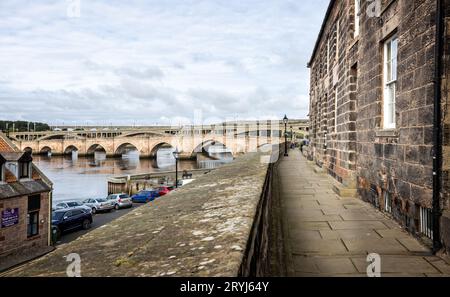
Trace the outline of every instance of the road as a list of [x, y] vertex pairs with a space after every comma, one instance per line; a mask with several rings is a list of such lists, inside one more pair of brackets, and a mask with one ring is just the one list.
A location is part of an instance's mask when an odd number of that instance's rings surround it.
[[73, 231], [62, 234], [60, 241], [57, 242], [57, 245], [68, 243], [93, 230], [110, 222], [126, 214], [140, 206], [145, 204], [139, 204], [133, 203], [133, 207], [131, 208], [117, 210], [113, 210], [110, 212], [98, 213], [93, 216], [93, 222], [90, 229], [86, 230], [80, 229]]

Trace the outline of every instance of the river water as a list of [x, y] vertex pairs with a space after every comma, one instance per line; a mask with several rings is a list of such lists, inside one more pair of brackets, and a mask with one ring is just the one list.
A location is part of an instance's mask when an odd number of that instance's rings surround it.
[[[175, 160], [172, 154], [172, 150], [161, 148], [157, 154], [157, 158], [153, 160], [147, 159], [139, 159], [137, 152], [130, 152], [120, 158], [106, 158], [106, 154], [101, 152], [95, 152], [95, 155], [91, 157], [77, 157], [76, 152], [71, 156], [51, 156], [33, 155], [33, 161], [39, 168], [54, 184], [53, 201], [70, 200], [79, 200], [87, 198], [95, 198], [106, 197], [107, 193], [107, 177], [130, 174], [147, 173], [175, 170]], [[198, 168], [196, 161], [187, 161], [181, 160], [178, 165], [180, 170], [188, 170]]]

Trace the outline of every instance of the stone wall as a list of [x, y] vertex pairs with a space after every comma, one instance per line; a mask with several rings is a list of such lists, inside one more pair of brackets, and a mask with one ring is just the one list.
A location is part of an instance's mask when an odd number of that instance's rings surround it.
[[[430, 209], [432, 205], [432, 152], [433, 138], [434, 65], [435, 5], [436, 1], [404, 1], [399, 0], [386, 7], [380, 18], [363, 18], [364, 24], [360, 43], [366, 58], [361, 58], [362, 79], [358, 91], [358, 150], [357, 167], [359, 191], [364, 200], [371, 202], [385, 210], [385, 201], [392, 206], [392, 215], [413, 233], [419, 233], [419, 207]], [[396, 107], [396, 128], [392, 130], [383, 129], [383, 101], [383, 54], [382, 42], [394, 34], [399, 38]], [[364, 113], [366, 117], [359, 116]]]
[[49, 204], [48, 193], [43, 193], [41, 196], [41, 207], [39, 213], [39, 235], [27, 239], [27, 220], [28, 200], [28, 196], [25, 196], [0, 200], [0, 215], [3, 210], [10, 208], [10, 209], [19, 208], [19, 223], [16, 225], [4, 228], [0, 228], [0, 261], [9, 255], [18, 253], [25, 254], [29, 253], [34, 248], [44, 247], [48, 245], [48, 229], [49, 224], [48, 220]]
[[197, 179], [193, 182], [157, 200], [139, 208], [108, 224], [92, 231], [70, 243], [59, 247], [53, 252], [18, 269], [9, 272], [8, 276], [65, 276], [68, 263], [64, 257], [71, 253], [78, 253], [81, 258], [81, 276], [230, 276], [263, 274], [267, 266], [265, 262], [268, 241], [267, 220], [267, 187], [268, 171], [271, 167], [268, 161], [277, 162], [278, 150], [271, 156], [253, 153], [239, 157], [235, 161]]
[[[431, 210], [432, 206], [433, 161], [432, 157], [433, 139], [435, 47], [436, 0], [383, 0], [379, 16], [369, 15], [371, 1], [362, 1], [359, 36], [354, 36], [354, 0], [334, 1], [331, 12], [326, 20], [322, 37], [310, 63], [311, 71], [311, 157], [339, 182], [348, 187], [354, 182], [362, 199], [389, 213], [414, 235], [422, 236], [420, 228], [420, 209]], [[393, 36], [398, 36], [397, 75], [395, 105], [395, 128], [384, 127], [384, 88], [383, 84], [384, 70], [384, 42]], [[450, 238], [450, 217], [448, 213], [448, 170], [449, 166], [448, 131], [448, 116], [444, 120], [444, 141], [443, 200], [444, 214], [441, 225], [444, 237]], [[333, 61], [321, 52], [329, 49], [329, 42], [333, 40], [333, 27], [336, 22], [340, 23], [338, 66], [326, 65]], [[449, 48], [447, 36], [445, 60], [446, 66], [443, 88], [443, 111], [448, 115], [448, 88]], [[444, 0], [446, 9], [448, 34], [449, 0]], [[449, 238], [445, 244], [450, 247]]]
[[443, 242], [448, 254], [450, 254], [450, 180], [449, 176], [450, 168], [450, 103], [450, 29], [450, 0], [445, 0], [444, 7], [446, 7], [445, 14], [445, 25], [444, 56], [443, 62], [444, 64], [442, 86], [442, 94], [443, 138], [443, 166], [442, 181], [443, 189], [442, 193], [443, 201], [443, 213], [441, 226], [442, 226], [441, 230]]
[[356, 184], [354, 175], [356, 156], [356, 99], [355, 95], [357, 66], [355, 56], [359, 47], [354, 38], [354, 12], [350, 1], [335, 1], [334, 7], [324, 28], [324, 33], [319, 43], [316, 56], [311, 62], [311, 101], [310, 108], [311, 136], [310, 159], [314, 160], [316, 164], [326, 169], [337, 181], [346, 185]]

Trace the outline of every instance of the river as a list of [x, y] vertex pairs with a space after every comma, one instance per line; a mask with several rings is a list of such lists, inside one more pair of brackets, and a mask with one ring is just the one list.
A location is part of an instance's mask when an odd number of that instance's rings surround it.
[[[39, 168], [54, 184], [53, 201], [70, 200], [79, 200], [87, 198], [95, 198], [106, 197], [107, 193], [107, 177], [129, 174], [158, 172], [162, 171], [175, 170], [175, 160], [172, 154], [172, 150], [161, 148], [157, 154], [157, 158], [153, 160], [149, 159], [139, 159], [137, 152], [130, 152], [120, 158], [106, 158], [106, 154], [101, 152], [95, 152], [95, 155], [91, 157], [78, 157], [76, 153], [71, 156], [51, 156], [33, 155], [33, 161]], [[178, 165], [180, 170], [188, 170], [198, 168], [196, 161], [187, 161], [181, 160]]]

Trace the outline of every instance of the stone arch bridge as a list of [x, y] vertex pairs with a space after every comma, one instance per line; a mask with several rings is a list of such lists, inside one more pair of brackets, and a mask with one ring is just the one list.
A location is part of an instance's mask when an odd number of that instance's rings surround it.
[[180, 158], [194, 158], [199, 153], [209, 146], [214, 145], [221, 145], [234, 156], [245, 153], [258, 151], [263, 146], [269, 144], [279, 144], [280, 137], [257, 136], [247, 135], [216, 135], [212, 134], [202, 135], [180, 135], [154, 134], [150, 135], [134, 134], [129, 134], [106, 138], [77, 137], [56, 139], [52, 138], [45, 138], [30, 140], [13, 140], [14, 144], [22, 151], [31, 150], [34, 154], [46, 153], [50, 152], [54, 155], [59, 155], [70, 154], [74, 151], [77, 151], [79, 156], [93, 155], [96, 150], [105, 150], [107, 157], [113, 157], [122, 155], [126, 150], [126, 148], [133, 147], [138, 151], [141, 158], [154, 158], [159, 148], [166, 146], [176, 147], [180, 152]]

